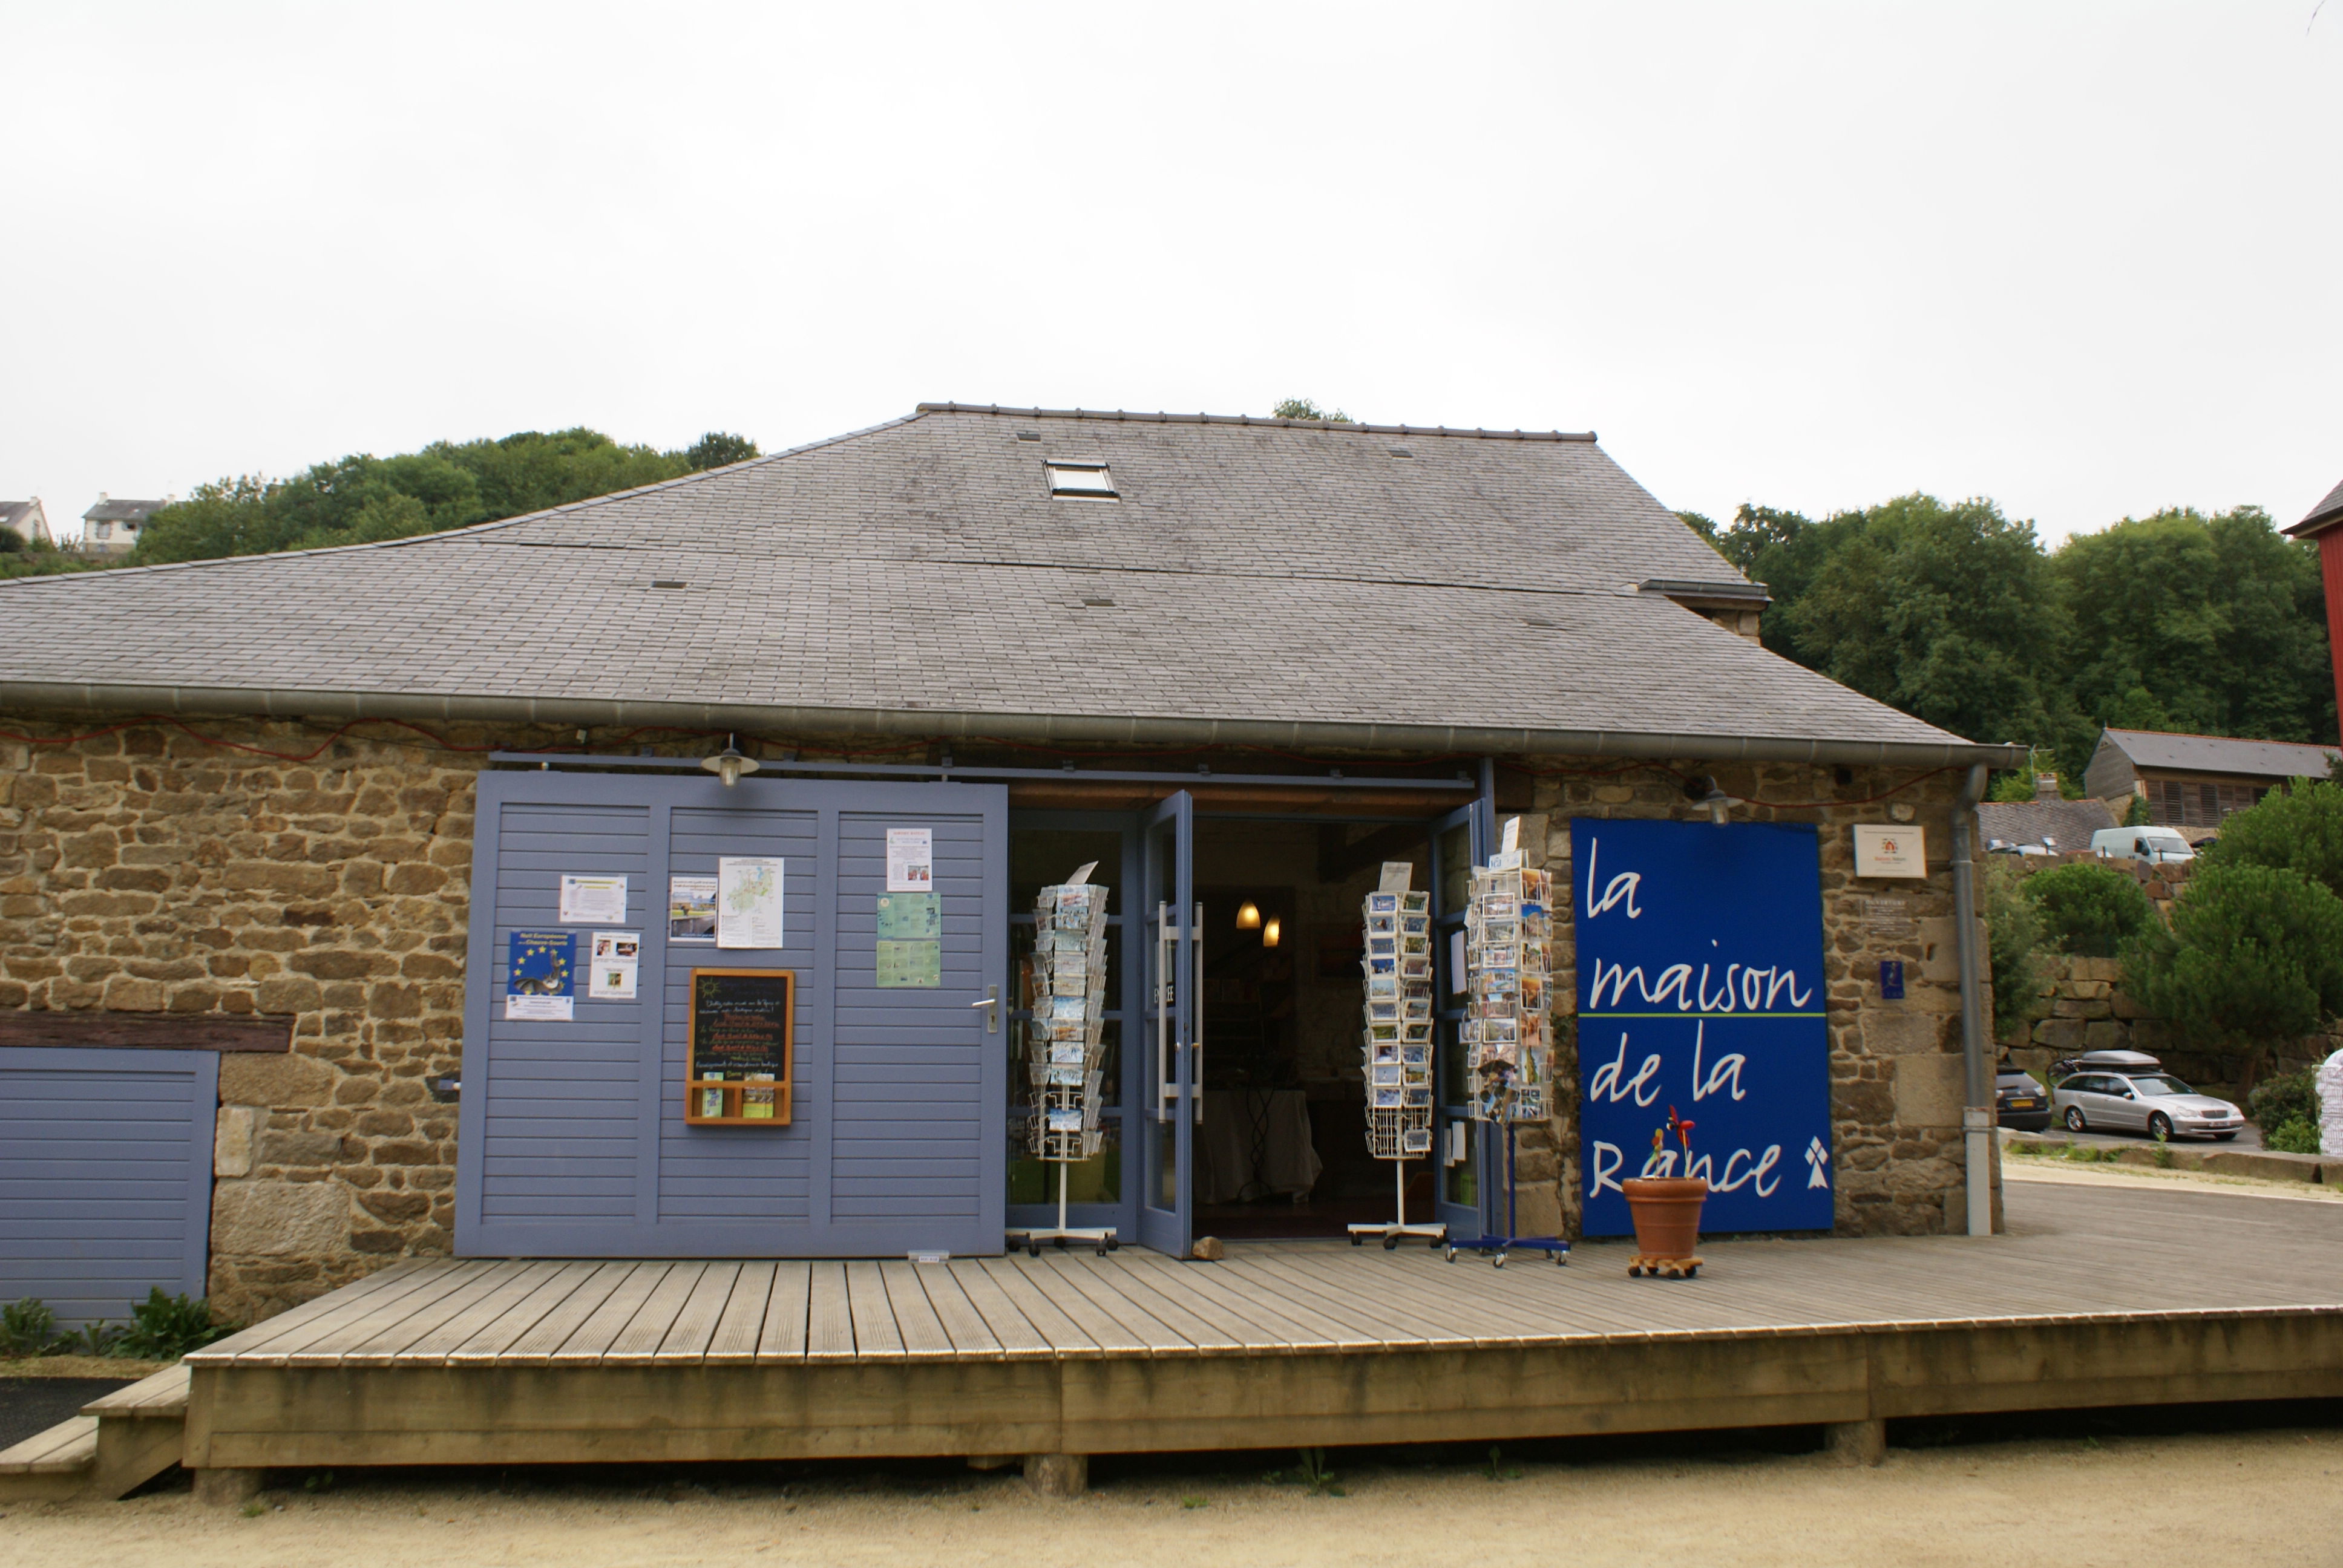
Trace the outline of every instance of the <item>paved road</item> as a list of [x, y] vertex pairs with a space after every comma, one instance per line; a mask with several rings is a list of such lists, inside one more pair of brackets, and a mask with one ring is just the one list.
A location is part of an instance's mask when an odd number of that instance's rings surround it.
[[[2258, 1150], [2262, 1147], [2259, 1129], [2249, 1123], [2243, 1127], [2237, 1137], [2224, 1143], [2200, 1137], [2175, 1139], [2175, 1146], [2194, 1147], [2207, 1150]], [[2153, 1141], [2142, 1132], [2087, 1131], [2078, 1135], [2070, 1135], [2074, 1141], [2087, 1144], [2127, 1146], [2152, 1145]], [[2062, 1125], [2055, 1123], [2046, 1131], [2052, 1135], [2066, 1135]]]

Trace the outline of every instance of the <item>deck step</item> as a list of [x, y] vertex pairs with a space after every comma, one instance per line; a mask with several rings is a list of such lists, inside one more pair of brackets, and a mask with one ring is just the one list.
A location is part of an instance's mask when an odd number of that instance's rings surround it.
[[0, 1500], [118, 1499], [181, 1459], [190, 1373], [183, 1363], [117, 1390], [85, 1405], [79, 1414], [0, 1452]]
[[77, 1415], [0, 1452], [0, 1500], [19, 1501], [55, 1500], [84, 1495], [96, 1472], [100, 1421], [92, 1416]]

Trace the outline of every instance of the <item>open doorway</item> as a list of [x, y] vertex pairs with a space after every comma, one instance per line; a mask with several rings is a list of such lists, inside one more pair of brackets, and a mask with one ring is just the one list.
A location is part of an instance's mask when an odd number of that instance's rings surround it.
[[[1194, 881], [1202, 912], [1202, 1093], [1192, 1177], [1196, 1233], [1239, 1240], [1342, 1235], [1348, 1224], [1389, 1220], [1395, 1201], [1391, 1166], [1369, 1157], [1366, 1141], [1366, 1091], [1362, 1058], [1362, 904], [1385, 861], [1409, 861], [1418, 889], [1430, 886], [1429, 822], [1362, 823], [1286, 819], [1217, 818], [1199, 814], [1195, 828]], [[1431, 1161], [1409, 1165], [1411, 1212], [1429, 1213], [1435, 1177]]]

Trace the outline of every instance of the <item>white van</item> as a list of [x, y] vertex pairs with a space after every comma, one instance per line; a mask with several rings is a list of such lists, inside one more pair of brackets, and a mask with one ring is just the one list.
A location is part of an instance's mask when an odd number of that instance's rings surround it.
[[2143, 859], [2153, 864], [2187, 862], [2195, 859], [2195, 851], [2182, 834], [2170, 827], [2135, 827], [2096, 830], [2092, 835], [2091, 850], [2099, 858]]

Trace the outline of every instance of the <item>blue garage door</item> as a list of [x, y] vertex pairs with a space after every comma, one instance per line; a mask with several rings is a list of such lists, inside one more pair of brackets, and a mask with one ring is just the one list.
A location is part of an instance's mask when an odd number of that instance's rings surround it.
[[204, 1295], [218, 1057], [203, 1050], [0, 1049], [0, 1302], [38, 1297], [66, 1324], [123, 1321], [153, 1286], [172, 1293]]

